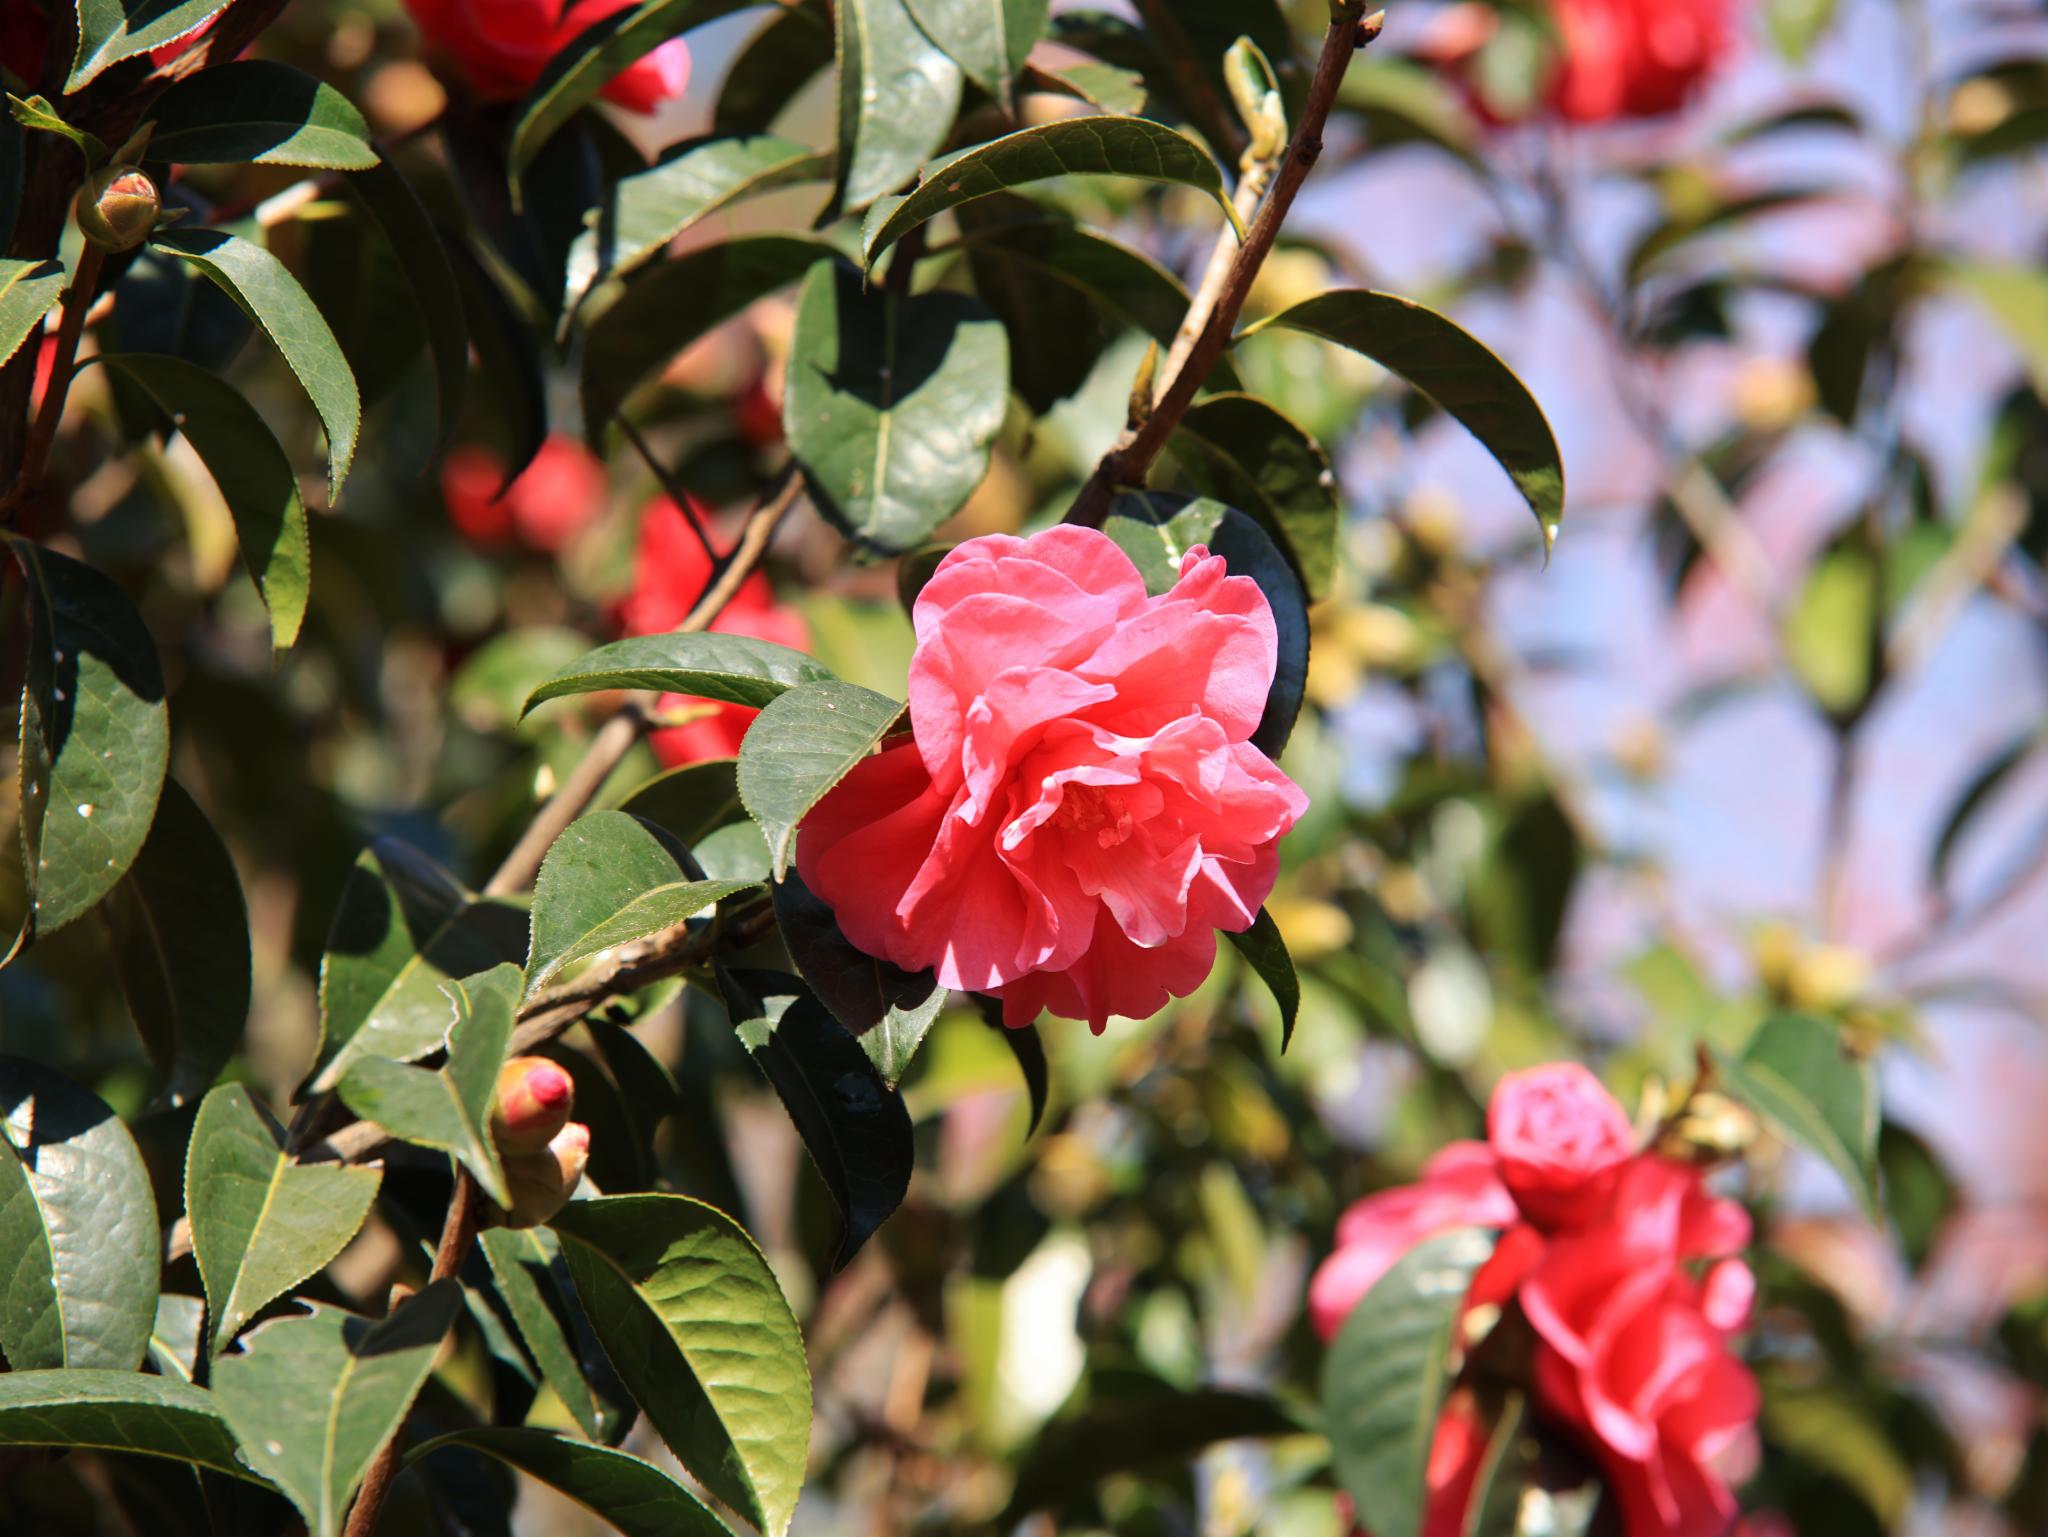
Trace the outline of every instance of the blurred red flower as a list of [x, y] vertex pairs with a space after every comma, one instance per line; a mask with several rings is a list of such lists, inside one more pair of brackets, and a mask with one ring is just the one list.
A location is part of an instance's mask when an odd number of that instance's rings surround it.
[[[687, 617], [711, 581], [711, 558], [674, 502], [664, 497], [651, 502], [642, 514], [633, 587], [619, 612], [620, 627], [628, 635], [660, 634], [676, 629]], [[699, 706], [707, 712], [683, 725], [654, 731], [649, 739], [659, 759], [668, 767], [736, 754], [747, 728], [760, 711], [744, 706], [674, 694], [662, 696], [657, 707], [665, 713]], [[757, 571], [746, 580], [709, 628], [714, 633], [744, 635], [801, 650], [810, 645], [809, 629], [801, 615], [777, 602], [765, 575]], [[707, 514], [693, 503], [691, 508], [701, 525]]]
[[[1724, 1537], [1739, 1515], [1727, 1475], [1752, 1452], [1759, 1402], [1755, 1379], [1727, 1347], [1749, 1316], [1756, 1280], [1737, 1256], [1750, 1240], [1750, 1220], [1741, 1206], [1708, 1193], [1699, 1169], [1655, 1154], [1634, 1154], [1626, 1114], [1589, 1072], [1568, 1063], [1508, 1076], [1496, 1090], [1489, 1112], [1489, 1143], [1455, 1143], [1430, 1163], [1420, 1183], [1372, 1195], [1350, 1207], [1337, 1226], [1337, 1247], [1310, 1282], [1311, 1320], [1326, 1339], [1335, 1336], [1352, 1308], [1407, 1250], [1438, 1232], [1471, 1225], [1505, 1228], [1493, 1256], [1474, 1279], [1467, 1307], [1517, 1301], [1537, 1334], [1532, 1387], [1543, 1418], [1576, 1436], [1597, 1457], [1622, 1514], [1625, 1537]], [[1477, 1426], [1455, 1427], [1441, 1423], [1430, 1462], [1428, 1532], [1461, 1530], [1472, 1480], [1460, 1474], [1459, 1444], [1485, 1441]]]
[[[455, 60], [474, 90], [485, 99], [515, 99], [532, 87], [550, 60], [580, 34], [602, 20], [632, 6], [636, 0], [404, 0], [426, 40]], [[683, 94], [690, 75], [690, 55], [683, 39], [668, 40], [615, 76], [601, 93], [606, 100], [640, 113], [651, 112], [660, 102]]]
[[1729, 52], [1734, 42], [1733, 0], [1552, 0], [1563, 54], [1549, 90], [1549, 101], [1560, 115], [1575, 122], [1600, 122], [1617, 118], [1656, 116], [1679, 109]]
[[564, 434], [551, 434], [526, 470], [499, 496], [505, 465], [492, 451], [472, 445], [455, 448], [445, 458], [440, 482], [451, 522], [472, 543], [486, 548], [502, 544], [515, 536], [534, 549], [550, 553], [559, 551], [602, 514], [607, 493], [604, 467], [581, 443]]

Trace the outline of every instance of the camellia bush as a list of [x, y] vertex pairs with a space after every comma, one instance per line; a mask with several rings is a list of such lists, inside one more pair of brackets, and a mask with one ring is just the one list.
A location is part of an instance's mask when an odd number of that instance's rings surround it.
[[[1950, 1351], [2031, 1405], [1975, 1456], [1935, 1348], [1872, 1296], [1927, 1275], [1968, 1200], [1934, 1142], [1887, 1112], [1879, 1064], [1911, 1073], [1924, 1007], [1961, 985], [1914, 960], [2025, 902], [2038, 852], [1987, 876], [1982, 826], [2005, 827], [2041, 751], [2038, 721], [1990, 758], [1954, 757], [1926, 903], [1889, 950], [1852, 927], [1861, 791], [1881, 728], [1964, 613], [2024, 615], [2037, 664], [2048, 287], [2035, 266], [1971, 245], [1972, 178], [2027, 166], [2048, 115], [2048, 69], [1997, 33], [1919, 77], [1896, 145], [1901, 211], [1865, 270], [1823, 277], [1715, 242], [1827, 199], [1828, 187], [1757, 184], [1713, 161], [1810, 133], [1866, 133], [1849, 106], [1779, 99], [1706, 147], [1677, 135], [1744, 50], [1775, 49], [1782, 70], [1838, 28], [1829, 0], [1524, 0], [1369, 11], [1363, 0], [0, 0], [0, 620], [5, 636], [6, 820], [0, 865], [0, 1532], [306, 1534], [1275, 1533], [1281, 1537], [1775, 1537], [1937, 1529], [2040, 1531], [2044, 1309], [2012, 1289]], [[1684, 723], [1769, 688], [1821, 739], [1830, 764], [1812, 909], [1697, 906], [1636, 814]], [[1604, 608], [1599, 567], [1572, 566], [1581, 519], [1654, 565], [1660, 613], [1728, 664], [1591, 765], [1560, 747], [1519, 617], [1564, 591]], [[1922, 321], [1948, 304], [2011, 333], [2006, 391], [1969, 475], [1933, 465], [1904, 404]], [[1785, 535], [1748, 498], [1818, 434], [1861, 453], [1856, 506]], [[1446, 218], [1428, 194], [1453, 184], [1490, 222], [1455, 281], [1390, 292], [1375, 249]], [[1694, 410], [1696, 360], [1763, 312], [1800, 346], [1744, 366], [1732, 407]], [[1523, 380], [1499, 307], [1559, 284], [1583, 328]], [[1574, 393], [1607, 369], [1625, 451], [1596, 438]]]

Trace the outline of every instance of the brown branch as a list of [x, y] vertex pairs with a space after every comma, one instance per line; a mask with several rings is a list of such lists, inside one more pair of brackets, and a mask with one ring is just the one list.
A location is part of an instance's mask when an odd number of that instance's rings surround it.
[[1364, 0], [1333, 0], [1332, 15], [1298, 126], [1259, 203], [1245, 239], [1227, 263], [1215, 256], [1182, 327], [1199, 327], [1184, 350], [1179, 336], [1171, 350], [1183, 356], [1148, 418], [1127, 430], [1104, 456], [1065, 518], [1067, 522], [1099, 528], [1119, 487], [1140, 485], [1232, 338], [1241, 310], [1301, 187], [1323, 151], [1322, 133], [1353, 54], [1377, 34], [1376, 18], [1364, 18]]
[[[505, 896], [524, 890], [535, 879], [546, 853], [560, 833], [586, 809], [649, 724], [646, 710], [637, 703], [627, 702], [601, 729], [582, 758], [522, 835], [484, 889], [486, 895]], [[801, 489], [801, 478], [792, 468], [776, 491], [755, 510], [733, 551], [675, 633], [691, 633], [707, 629], [757, 567], [782, 516], [792, 507]]]
[[[430, 1283], [455, 1277], [474, 1243], [479, 1223], [479, 1192], [473, 1177], [458, 1164], [455, 1170], [455, 1183], [430, 1275]], [[372, 1537], [398, 1467], [400, 1454], [400, 1429], [395, 1427], [367, 1472], [344, 1529], [344, 1537]]]
[[28, 439], [20, 482], [7, 496], [8, 505], [40, 488], [47, 469], [47, 461], [76, 367], [76, 357], [86, 315], [95, 297], [106, 252], [89, 239], [82, 246], [78, 267], [63, 295], [61, 320], [52, 367], [42, 402]]

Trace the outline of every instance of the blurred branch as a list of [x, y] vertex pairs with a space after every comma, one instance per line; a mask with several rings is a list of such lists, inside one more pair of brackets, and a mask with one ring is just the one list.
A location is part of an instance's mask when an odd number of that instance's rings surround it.
[[[607, 721], [555, 794], [544, 805], [484, 888], [486, 896], [506, 896], [524, 890], [534, 879], [554, 839], [587, 808], [648, 726], [648, 713], [638, 702], [628, 701]], [[802, 477], [791, 467], [776, 490], [753, 511], [735, 549], [716, 570], [710, 584], [675, 633], [690, 633], [708, 629], [764, 557], [777, 524], [794, 504], [802, 488]]]
[[1364, 16], [1365, 0], [1343, 0], [1332, 5], [1332, 17], [1294, 136], [1277, 164], [1263, 169], [1247, 168], [1238, 192], [1258, 201], [1243, 244], [1233, 249], [1234, 235], [1226, 229], [1168, 354], [1180, 363], [1168, 369], [1166, 389], [1144, 421], [1126, 430], [1100, 461], [1064, 521], [1099, 528], [1119, 487], [1140, 485], [1230, 341], [1246, 299], [1296, 197], [1323, 148], [1322, 133], [1353, 54], [1379, 34], [1379, 15]]

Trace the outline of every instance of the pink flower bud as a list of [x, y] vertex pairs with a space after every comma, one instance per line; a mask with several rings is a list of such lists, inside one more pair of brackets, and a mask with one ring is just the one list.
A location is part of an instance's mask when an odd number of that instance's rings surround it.
[[155, 227], [162, 209], [159, 191], [148, 175], [134, 166], [109, 166], [91, 176], [79, 191], [75, 207], [78, 226], [86, 238], [107, 251], [125, 251], [140, 245]]
[[572, 1122], [562, 1127], [548, 1144], [537, 1151], [504, 1158], [503, 1166], [512, 1203], [506, 1214], [506, 1226], [522, 1229], [546, 1222], [565, 1204], [581, 1180], [588, 1161], [590, 1133], [586, 1125]]
[[552, 1060], [536, 1057], [521, 1057], [508, 1060], [500, 1070], [496, 1101], [491, 1118], [491, 1131], [502, 1155], [513, 1156], [538, 1153], [565, 1127], [573, 1110], [573, 1084], [566, 1072]]

